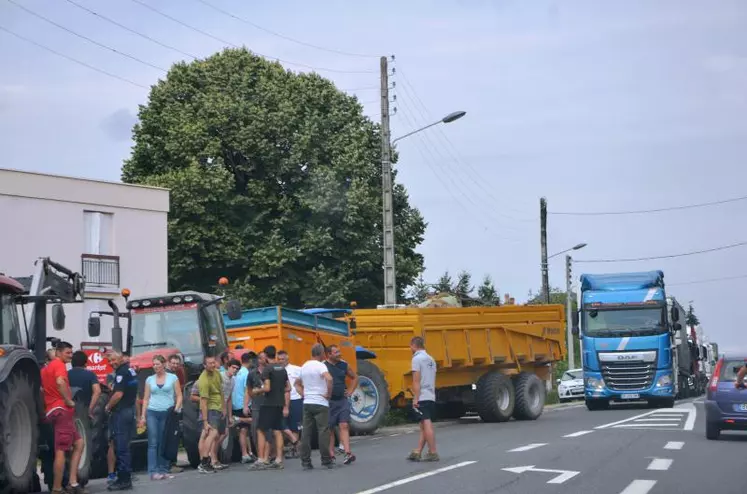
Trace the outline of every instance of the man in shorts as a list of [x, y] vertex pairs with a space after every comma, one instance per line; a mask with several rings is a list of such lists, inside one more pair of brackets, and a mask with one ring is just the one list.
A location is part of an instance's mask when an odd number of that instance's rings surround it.
[[247, 352], [241, 355], [241, 366], [234, 379], [234, 384], [232, 396], [232, 402], [233, 414], [238, 432], [243, 464], [250, 464], [256, 461], [256, 457], [252, 454], [251, 445], [249, 438], [249, 433], [251, 428], [252, 420], [248, 407], [249, 403], [245, 402], [247, 382], [253, 360], [257, 356], [252, 352]]
[[226, 469], [228, 465], [221, 463], [218, 453], [219, 446], [226, 438], [230, 434], [228, 429], [232, 426], [233, 418], [232, 397], [235, 380], [234, 382], [235, 375], [241, 367], [240, 362], [235, 359], [231, 359], [222, 366], [225, 370], [221, 371], [221, 376], [223, 381], [222, 394], [225, 403], [222, 417], [224, 422], [222, 426], [222, 431], [217, 439], [214, 443], [213, 450], [213, 457], [216, 459], [213, 464], [213, 468], [217, 470]]
[[204, 369], [198, 380], [198, 385], [200, 400], [200, 410], [202, 417], [202, 433], [198, 445], [201, 461], [197, 471], [201, 473], [212, 473], [216, 471], [213, 464], [217, 464], [217, 460], [214, 456], [214, 445], [218, 438], [225, 430], [225, 408], [226, 402], [223, 397], [223, 380], [219, 371], [215, 357], [207, 355], [204, 360]]
[[72, 494], [81, 494], [85, 491], [78, 483], [77, 475], [80, 460], [84, 447], [84, 443], [75, 426], [74, 417], [75, 404], [72, 398], [71, 390], [68, 379], [67, 364], [71, 362], [73, 353], [72, 345], [66, 342], [59, 342], [56, 347], [56, 357], [41, 370], [42, 388], [45, 406], [46, 420], [54, 427], [54, 448], [53, 481], [52, 494], [60, 494], [64, 491], [62, 485], [66, 464], [66, 454], [71, 452], [69, 475], [70, 482], [67, 491]]
[[[412, 338], [410, 345], [413, 355], [412, 359], [413, 409], [420, 422], [420, 435], [417, 449], [413, 450], [407, 458], [412, 461], [439, 461], [436, 445], [435, 434], [432, 422], [435, 412], [435, 387], [437, 366], [433, 358], [425, 352], [424, 338], [417, 336]], [[427, 443], [429, 451], [425, 457], [421, 457], [424, 448]]]
[[287, 373], [290, 386], [290, 399], [289, 414], [284, 418], [283, 431], [284, 434], [291, 444], [289, 454], [290, 459], [298, 456], [300, 444], [298, 435], [303, 415], [303, 399], [296, 389], [295, 384], [296, 380], [300, 377], [301, 367], [289, 363], [289, 355], [284, 349], [277, 352], [279, 364], [283, 365]]
[[[259, 449], [262, 454], [261, 459], [252, 465], [252, 469], [284, 469], [284, 464], [282, 450], [283, 439], [282, 435], [283, 423], [283, 417], [289, 415], [290, 387], [286, 369], [276, 361], [276, 348], [271, 345], [263, 349], [268, 361], [262, 373], [262, 387], [253, 389], [253, 395], [264, 395], [258, 420], [258, 437]], [[271, 464], [269, 457], [270, 448], [266, 447], [268, 431], [272, 431], [276, 450], [275, 460]]]
[[[338, 345], [332, 345], [327, 348], [327, 358], [326, 365], [333, 380], [333, 386], [329, 406], [329, 426], [332, 431], [336, 426], [339, 430], [340, 442], [345, 452], [343, 464], [348, 465], [356, 460], [356, 456], [351, 453], [349, 424], [350, 420], [350, 403], [348, 399], [356, 388], [358, 379], [356, 374], [342, 358]], [[334, 460], [335, 454], [334, 450], [335, 446], [334, 435], [331, 435], [329, 445], [330, 453]], [[346, 378], [351, 380], [350, 386], [346, 385]]]
[[[264, 352], [260, 352], [257, 356], [256, 360], [249, 372], [246, 384], [245, 405], [245, 409], [249, 412], [252, 419], [251, 426], [251, 439], [255, 446], [255, 453], [258, 458], [264, 457], [264, 452], [259, 447], [258, 431], [260, 418], [261, 406], [264, 400], [264, 394], [260, 393], [255, 394], [253, 390], [263, 387], [262, 374], [267, 364], [267, 358]], [[273, 435], [269, 432], [266, 435], [267, 439]], [[266, 448], [271, 449], [271, 444], [265, 444]], [[266, 453], [270, 457], [270, 450]]]

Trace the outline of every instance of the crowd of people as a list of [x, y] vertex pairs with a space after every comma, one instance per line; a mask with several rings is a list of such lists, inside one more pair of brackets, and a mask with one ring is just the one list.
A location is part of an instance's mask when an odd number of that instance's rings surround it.
[[[334, 468], [338, 451], [345, 466], [357, 460], [350, 447], [350, 397], [357, 386], [358, 376], [342, 358], [339, 347], [314, 344], [309, 360], [299, 367], [289, 363], [289, 354], [271, 345], [259, 353], [244, 352], [239, 361], [230, 350], [217, 357], [205, 356], [203, 370], [187, 397], [183, 397], [178, 375], [184, 364], [178, 354], [167, 359], [160, 355], [153, 357], [153, 374], [147, 378], [139, 401], [136, 371], [129, 366], [129, 355], [113, 350], [106, 355], [114, 370], [109, 382], [112, 390], [104, 409], [109, 416], [110, 444], [108, 458], [109, 467], [108, 490], [115, 491], [132, 489], [130, 443], [135, 431], [148, 430], [148, 471], [151, 481], [169, 479], [182, 470], [175, 464], [180, 438], [179, 420], [185, 398], [198, 406], [200, 473], [214, 473], [228, 468], [219, 455], [220, 445], [232, 427], [237, 429], [242, 462], [252, 470], [283, 470], [285, 459], [299, 457], [304, 470], [314, 469], [311, 458], [313, 437], [318, 440], [322, 468]], [[54, 477], [52, 493], [85, 494], [76, 477], [84, 444], [74, 424], [75, 402], [70, 387], [79, 388], [80, 400], [87, 405], [92, 419], [102, 391], [97, 376], [85, 368], [88, 356], [82, 351], [75, 352], [69, 343], [57, 342], [42, 373], [42, 388], [47, 422], [54, 427]], [[420, 422], [419, 444], [407, 458], [413, 461], [439, 461], [432, 423], [435, 408], [435, 362], [425, 351], [423, 338], [416, 337], [411, 340], [413, 383], [413, 409]], [[69, 471], [65, 466], [69, 454]], [[428, 454], [422, 454], [427, 444]]]

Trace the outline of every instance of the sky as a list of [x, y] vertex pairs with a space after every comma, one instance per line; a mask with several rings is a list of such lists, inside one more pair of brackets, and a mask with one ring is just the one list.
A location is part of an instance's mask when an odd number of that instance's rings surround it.
[[[539, 198], [548, 198], [548, 253], [554, 254], [582, 242], [589, 244], [575, 254], [574, 279], [578, 274], [663, 269], [669, 292], [685, 306], [692, 301], [704, 329], [723, 351], [747, 351], [740, 324], [747, 246], [696, 255], [640, 262], [581, 263], [585, 260], [654, 257], [704, 250], [746, 241], [747, 201], [657, 213], [595, 216], [562, 215], [554, 213], [646, 210], [719, 201], [747, 195], [747, 3], [739, 0], [638, 0], [614, 1], [424, 0], [367, 2], [282, 0], [274, 2], [206, 0], [252, 25], [193, 0], [12, 0], [72, 31], [140, 60], [136, 61], [75, 36], [16, 7], [8, 0], [0, 0], [0, 143], [1, 167], [118, 181], [123, 160], [129, 156], [138, 105], [147, 102], [148, 89], [175, 61], [207, 56], [225, 47], [223, 43], [168, 19], [141, 5], [152, 6], [188, 25], [266, 56], [315, 67], [342, 89], [358, 96], [370, 118], [379, 120], [379, 55], [393, 55], [393, 138], [437, 120], [455, 110], [468, 112], [457, 122], [432, 128], [398, 142], [398, 177], [429, 224], [421, 250], [426, 260], [425, 280], [433, 282], [445, 271], [469, 270], [477, 282], [489, 274], [500, 291], [523, 301], [540, 286]], [[131, 82], [104, 75], [1, 31], [8, 30], [86, 64]], [[550, 259], [551, 286], [565, 286], [563, 255]], [[75, 6], [73, 2], [171, 47], [174, 51], [133, 34]], [[309, 71], [305, 66], [284, 64], [292, 70]]]

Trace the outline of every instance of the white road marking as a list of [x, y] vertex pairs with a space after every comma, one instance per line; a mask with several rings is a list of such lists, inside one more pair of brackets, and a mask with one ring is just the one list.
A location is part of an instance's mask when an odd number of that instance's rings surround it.
[[595, 429], [603, 429], [611, 427], [631, 421], [637, 419], [653, 415], [657, 411], [653, 411], [631, 417], [621, 420], [606, 424], [595, 427]]
[[356, 494], [374, 494], [380, 492], [399, 486], [403, 485], [425, 478], [442, 473], [477, 463], [477, 461], [466, 461], [453, 465], [452, 465], [413, 476], [402, 479], [363, 491], [360, 491]]
[[619, 494], [647, 494], [655, 485], [657, 481], [651, 480], [634, 480]]
[[571, 471], [535, 468], [534, 464], [526, 466], [504, 468], [501, 470], [519, 474], [531, 471], [532, 472], [551, 473], [560, 474], [546, 482], [549, 484], [561, 484], [581, 473], [576, 471]]
[[664, 447], [664, 449], [671, 450], [681, 450], [683, 447], [685, 443], [684, 442], [674, 441], [669, 441]]
[[665, 471], [669, 469], [673, 462], [673, 460], [671, 459], [658, 458], [654, 458], [650, 463], [647, 468], [647, 470], [658, 471]]
[[392, 433], [394, 434], [389, 434], [389, 437], [395, 437], [400, 435], [400, 433]]
[[629, 424], [622, 424], [614, 426], [614, 428], [643, 428], [658, 427], [662, 427], [672, 429], [679, 429], [679, 426], [669, 423], [631, 423]]
[[510, 452], [522, 452], [527, 451], [541, 447], [547, 445], [547, 443], [534, 443], [528, 445], [509, 450], [507, 451]]
[[696, 407], [691, 404], [685, 409], [688, 410], [688, 417], [686, 422], [684, 426], [684, 430], [688, 430], [689, 431], [694, 429], [696, 418]]
[[583, 430], [585, 431], [580, 431], [562, 436], [565, 438], [570, 438], [579, 437], [588, 434], [592, 433], [594, 431], [587, 430]]
[[655, 422], [660, 421], [665, 422], [663, 421], [679, 422], [682, 420], [682, 416], [672, 417], [665, 417], [657, 416], [655, 417], [638, 419], [634, 422]]

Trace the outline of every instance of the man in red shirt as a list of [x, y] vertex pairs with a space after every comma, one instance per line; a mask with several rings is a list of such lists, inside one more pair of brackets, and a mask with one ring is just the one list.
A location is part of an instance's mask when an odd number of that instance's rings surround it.
[[54, 428], [54, 461], [53, 472], [54, 476], [52, 494], [63, 493], [62, 484], [66, 463], [66, 454], [72, 450], [69, 472], [70, 483], [68, 491], [72, 494], [81, 494], [85, 491], [78, 483], [77, 477], [80, 459], [84, 446], [83, 441], [74, 424], [74, 403], [69, 385], [67, 369], [66, 365], [71, 362], [73, 353], [72, 344], [65, 342], [59, 342], [56, 347], [56, 358], [41, 370], [42, 387], [45, 405], [46, 419]]

